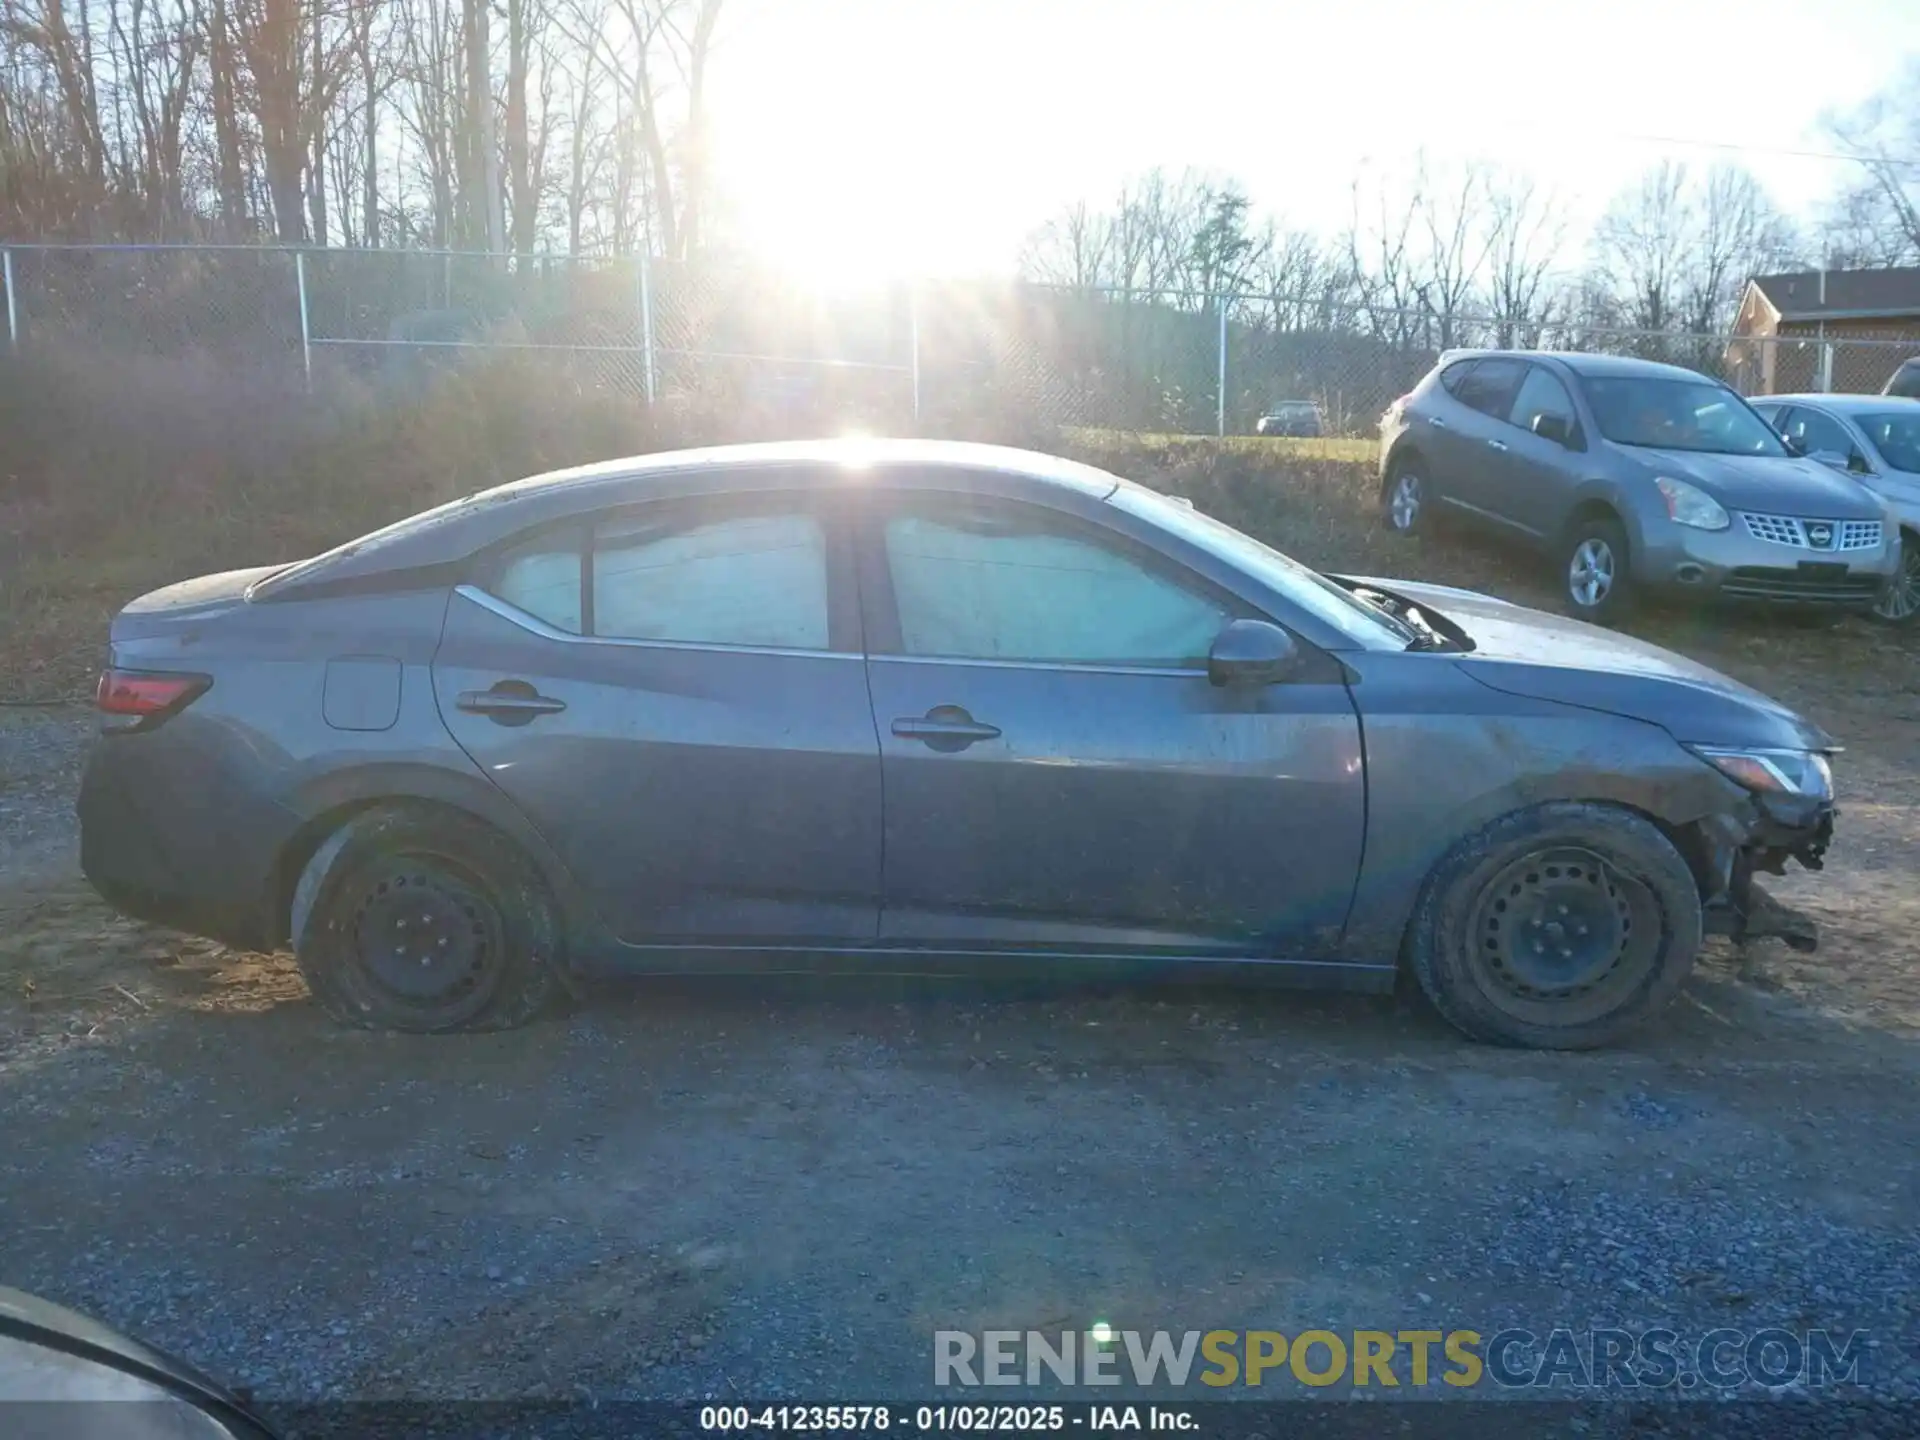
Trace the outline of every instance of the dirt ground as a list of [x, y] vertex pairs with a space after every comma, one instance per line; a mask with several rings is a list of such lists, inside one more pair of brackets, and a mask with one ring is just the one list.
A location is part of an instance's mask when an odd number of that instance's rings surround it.
[[115, 918], [77, 880], [70, 831], [26, 818], [34, 797], [67, 796], [85, 716], [24, 710], [0, 720], [0, 813], [17, 841], [0, 864], [0, 1280], [85, 1308], [270, 1399], [485, 1396], [864, 1399], [929, 1394], [934, 1329], [1248, 1329], [1646, 1325], [1864, 1329], [1871, 1338], [1859, 1381], [1878, 1396], [1920, 1397], [1920, 642], [1867, 626], [1659, 617], [1647, 632], [1795, 703], [1841, 738], [1839, 834], [1826, 872], [1774, 883], [1823, 926], [1817, 955], [1715, 946], [1670, 1015], [1626, 1048], [1571, 1057], [1468, 1045], [1415, 1003], [1257, 991], [1005, 990], [884, 984], [652, 985], [608, 994], [522, 1033], [426, 1040], [347, 1032], [323, 1022], [286, 957], [240, 954]]

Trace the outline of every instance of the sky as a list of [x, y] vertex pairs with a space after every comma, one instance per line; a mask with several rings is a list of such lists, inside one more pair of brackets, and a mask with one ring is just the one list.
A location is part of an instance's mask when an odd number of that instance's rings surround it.
[[1299, 227], [1334, 232], [1347, 221], [1356, 176], [1405, 173], [1418, 149], [1439, 163], [1480, 159], [1529, 174], [1556, 194], [1573, 234], [1584, 234], [1611, 196], [1660, 159], [1747, 164], [1788, 210], [1809, 215], [1852, 168], [1843, 161], [1780, 152], [1835, 150], [1821, 117], [1865, 100], [1920, 51], [1919, 0], [1154, 0], [728, 0], [710, 77], [715, 162], [735, 228], [753, 249], [824, 281], [1008, 273], [1031, 230], [1077, 199], [1105, 204], [1132, 175], [1191, 167], [1240, 180], [1259, 211]]

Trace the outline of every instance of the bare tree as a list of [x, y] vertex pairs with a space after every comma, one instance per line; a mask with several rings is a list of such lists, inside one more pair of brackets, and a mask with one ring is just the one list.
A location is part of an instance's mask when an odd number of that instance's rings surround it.
[[1789, 261], [1796, 245], [1791, 229], [1752, 175], [1739, 167], [1721, 166], [1697, 178], [1682, 164], [1667, 162], [1653, 168], [1609, 206], [1595, 231], [1593, 281], [1603, 305], [1622, 323], [1646, 331], [1686, 330], [1702, 334], [1717, 332], [1728, 325], [1747, 277]]
[[1844, 261], [1883, 265], [1920, 263], [1920, 60], [1910, 61], [1896, 81], [1852, 113], [1829, 119], [1828, 128], [1838, 141], [1860, 158], [1858, 178], [1843, 186], [1835, 201], [1830, 246]]
[[1530, 177], [1512, 175], [1490, 179], [1484, 192], [1487, 235], [1486, 282], [1489, 316], [1495, 327], [1497, 345], [1529, 347], [1539, 344], [1542, 327], [1552, 318], [1557, 293], [1552, 281], [1566, 240], [1566, 224], [1553, 196], [1539, 192]]
[[1036, 281], [1078, 291], [1092, 291], [1113, 283], [1114, 221], [1109, 215], [1094, 212], [1084, 200], [1072, 205], [1029, 237], [1023, 249], [1020, 264], [1022, 274]]

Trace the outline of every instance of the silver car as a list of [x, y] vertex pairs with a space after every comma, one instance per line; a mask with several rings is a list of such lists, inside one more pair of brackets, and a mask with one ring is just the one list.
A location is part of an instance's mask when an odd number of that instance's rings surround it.
[[1754, 408], [1780, 431], [1789, 444], [1803, 453], [1854, 476], [1888, 502], [1898, 520], [1902, 541], [1902, 568], [1896, 582], [1884, 593], [1875, 613], [1885, 620], [1905, 624], [1920, 612], [1920, 400], [1873, 395], [1811, 394], [1774, 396], [1753, 401]]
[[1413, 533], [1444, 510], [1525, 538], [1551, 554], [1567, 608], [1582, 618], [1610, 622], [1646, 589], [1734, 600], [1871, 609], [1901, 569], [1899, 527], [1885, 501], [1855, 479], [1799, 455], [1734, 391], [1691, 370], [1637, 359], [1568, 353], [1449, 352], [1414, 390], [1391, 406], [1382, 420], [1381, 499], [1386, 520], [1396, 532]]

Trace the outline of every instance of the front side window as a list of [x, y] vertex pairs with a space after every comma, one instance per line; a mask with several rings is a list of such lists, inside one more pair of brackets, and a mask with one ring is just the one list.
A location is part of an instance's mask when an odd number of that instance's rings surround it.
[[1508, 419], [1518, 427], [1531, 431], [1535, 420], [1543, 414], [1559, 415], [1571, 423], [1575, 417], [1575, 411], [1570, 397], [1560, 380], [1542, 366], [1530, 366], [1509, 412]]
[[1849, 456], [1856, 448], [1841, 424], [1828, 416], [1802, 407], [1793, 407], [1787, 411], [1780, 432], [1798, 443], [1806, 454]]
[[1173, 580], [1117, 542], [1109, 543], [1041, 510], [1017, 505], [959, 502], [894, 514], [883, 521], [884, 550], [899, 620], [902, 653], [924, 657], [1163, 668], [1200, 668], [1229, 615], [1223, 603]]
[[1731, 390], [1709, 381], [1633, 376], [1588, 376], [1583, 383], [1600, 432], [1610, 442], [1629, 446], [1720, 454], [1781, 456], [1787, 453], [1779, 436]]
[[1889, 413], [1858, 416], [1857, 421], [1889, 468], [1904, 472], [1920, 474], [1920, 414]]
[[701, 519], [692, 517], [613, 520], [595, 527], [592, 562], [592, 626], [594, 635], [615, 638], [812, 650], [829, 649], [828, 551], [822, 525], [814, 515], [796, 511]]

